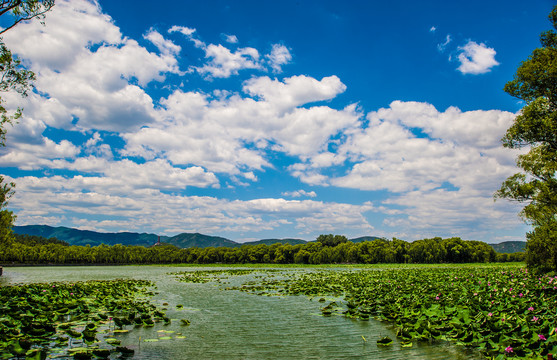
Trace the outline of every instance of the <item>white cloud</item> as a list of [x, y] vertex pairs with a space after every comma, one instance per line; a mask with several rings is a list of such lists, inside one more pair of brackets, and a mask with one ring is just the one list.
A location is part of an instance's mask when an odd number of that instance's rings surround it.
[[[375, 211], [385, 217], [384, 224], [404, 236], [416, 228], [425, 236], [444, 234], [484, 238], [491, 228], [504, 229], [514, 225], [516, 209], [492, 201], [492, 194], [504, 178], [516, 171], [514, 160], [518, 153], [501, 148], [499, 140], [516, 115], [502, 111], [462, 111], [453, 106], [441, 112], [428, 103], [394, 101], [390, 107], [371, 112], [366, 117], [355, 104], [336, 109], [326, 104], [347, 89], [336, 75], [318, 79], [304, 75], [275, 79], [260, 75], [243, 82], [241, 93], [220, 89], [207, 93], [166, 88], [162, 98], [153, 100], [145, 89], [154, 82], [164, 83], [171, 75], [184, 76], [177, 63], [181, 47], [152, 28], [140, 40], [156, 52], [151, 52], [134, 39], [127, 38], [95, 2], [80, 0], [60, 1], [47, 19], [46, 28], [35, 22], [21, 25], [17, 30], [6, 34], [4, 41], [22, 57], [38, 75], [37, 90], [24, 100], [7, 93], [4, 97], [9, 105], [25, 107], [25, 116], [8, 134], [9, 147], [0, 149], [0, 166], [43, 171], [44, 177], [23, 176], [16, 179], [18, 193], [12, 202], [21, 223], [44, 223], [110, 231], [125, 229], [173, 234], [181, 231], [253, 233], [289, 227], [306, 234], [342, 229], [373, 230], [364, 213]], [[388, 192], [380, 208], [366, 201], [359, 205], [310, 200], [260, 199], [231, 201], [214, 197], [185, 196], [185, 189], [252, 185], [262, 177], [258, 172], [281, 166], [305, 184]], [[165, 36], [181, 32], [204, 56], [202, 63], [188, 69], [208, 78], [226, 78], [248, 70], [277, 73], [293, 59], [287, 46], [275, 44], [267, 55], [252, 47], [236, 48], [237, 38], [226, 35], [227, 44], [208, 44], [199, 39], [195, 29], [173, 25]], [[471, 41], [460, 49], [461, 72], [475, 74], [486, 72], [496, 65], [494, 50]], [[293, 198], [318, 196], [314, 191], [298, 190], [281, 194]], [[48, 137], [64, 130], [72, 140], [53, 140]], [[285, 155], [288, 163], [274, 163], [275, 157]], [[448, 35], [440, 51], [452, 43]], [[124, 148], [114, 144], [124, 140]], [[73, 174], [77, 176], [59, 176], [51, 174]]]
[[451, 35], [447, 35], [444, 43], [441, 43], [437, 45], [438, 49], [440, 52], [444, 52], [446, 48], [452, 41]]
[[274, 44], [271, 53], [265, 56], [269, 62], [270, 67], [272, 68], [274, 72], [278, 73], [282, 71], [282, 66], [288, 64], [292, 60], [292, 56], [288, 48], [283, 45], [278, 44]]
[[310, 192], [303, 190], [295, 190], [297, 191], [287, 192], [282, 192], [281, 195], [284, 196], [297, 198], [300, 197], [309, 197], [313, 198], [318, 196], [317, 195], [315, 191], [308, 191]]
[[[414, 191], [393, 197], [384, 202], [386, 206], [404, 207], [404, 215], [387, 218], [385, 224], [395, 232], [406, 233], [406, 238], [417, 239], [438, 236], [448, 237], [457, 236], [467, 239], [482, 239], [486, 241], [496, 243], [497, 239], [491, 238], [494, 233], [501, 232], [510, 229], [517, 228], [517, 215], [520, 210], [520, 204], [510, 204], [504, 200], [495, 202], [484, 194], [474, 193], [468, 190], [462, 190], [451, 191], [444, 189], [435, 189], [430, 191]], [[511, 240], [523, 240], [523, 238], [514, 238]]]
[[179, 32], [186, 36], [191, 36], [195, 31], [196, 33], [196, 29], [182, 26], [175, 26], [177, 25], [173, 26], [168, 30], [169, 33], [178, 32]]
[[325, 77], [320, 80], [302, 75], [286, 78], [282, 81], [275, 79], [273, 80], [268, 77], [261, 77], [253, 78], [244, 82], [243, 91], [248, 94], [262, 99], [283, 111], [288, 111], [297, 106], [313, 102], [332, 99], [346, 90], [346, 85], [343, 84], [337, 76], [333, 76]]
[[[204, 51], [207, 62], [202, 66], [192, 66], [191, 70], [196, 71], [207, 79], [220, 78], [227, 78], [233, 75], [238, 75], [240, 71], [250, 69], [254, 70], [267, 71], [269, 67], [275, 73], [281, 72], [282, 66], [290, 62], [293, 57], [286, 46], [278, 44], [273, 44], [271, 53], [262, 56], [257, 49], [250, 47], [238, 48], [234, 51], [221, 44], [207, 44], [194, 35], [196, 29], [178, 26], [174, 26], [169, 29], [168, 33], [173, 33], [178, 32], [184, 35], [189, 40], [193, 42], [194, 46]], [[224, 41], [230, 44], [237, 44], [238, 40], [236, 36], [223, 34]]]
[[[382, 109], [368, 114], [369, 126], [356, 133], [340, 146], [339, 153], [344, 154], [355, 163], [346, 176], [333, 179], [332, 183], [337, 186], [371, 190], [379, 190], [383, 189], [395, 192], [435, 189], [448, 182], [456, 187], [491, 192], [507, 176], [515, 172], [513, 160], [518, 153], [507, 150], [505, 154], [496, 152], [500, 147], [499, 140], [513, 121], [515, 114], [495, 110], [485, 111], [462, 112], [454, 107], [442, 112], [437, 111], [432, 105], [424, 103], [394, 101], [390, 108]], [[417, 129], [430, 137], [417, 136], [412, 130]]]
[[219, 45], [210, 44], [205, 48], [206, 58], [209, 59], [208, 63], [200, 67], [196, 67], [196, 69], [200, 74], [215, 78], [226, 78], [238, 74], [239, 70], [250, 69], [263, 69], [263, 68], [259, 60], [259, 52], [253, 48], [241, 48], [233, 52], [227, 48], [219, 44]]
[[2, 36], [12, 51], [33, 62], [36, 66], [40, 64], [39, 70], [43, 67], [62, 71], [67, 65], [72, 63], [75, 56], [91, 45], [103, 43], [112, 44], [121, 44], [123, 40], [119, 28], [114, 25], [110, 16], [103, 14], [98, 4], [94, 1], [80, 0], [59, 0], [49, 13], [46, 22], [46, 26], [41, 25], [37, 20], [27, 23], [20, 23], [14, 31], [9, 31]]
[[229, 35], [223, 34], [225, 41], [231, 44], [235, 44], [239, 42], [237, 36], [233, 35]]
[[[164, 157], [176, 164], [197, 164], [211, 171], [236, 175], [241, 173], [245, 175], [252, 171], [272, 166], [266, 158], [265, 150], [279, 151], [305, 158], [325, 152], [332, 136], [337, 135], [347, 128], [356, 126], [360, 115], [352, 105], [341, 111], [324, 106], [298, 109], [299, 105], [331, 98], [346, 88], [336, 76], [324, 78], [320, 81], [304, 76], [285, 78], [283, 82], [265, 77], [249, 79], [244, 85], [244, 91], [258, 99], [243, 98], [237, 94], [215, 98], [200, 93], [176, 91], [161, 102], [163, 109], [160, 114], [162, 120], [147, 127], [122, 135], [127, 143], [124, 154], [149, 158]], [[257, 145], [247, 148], [245, 143]], [[246, 179], [256, 179], [249, 175]]]
[[[49, 16], [47, 26], [43, 27], [36, 22], [21, 25], [17, 32], [9, 33], [4, 40], [17, 54], [31, 62], [31, 69], [37, 73], [36, 87], [44, 96], [33, 94], [22, 104], [26, 109], [25, 117], [41, 118], [46, 125], [70, 130], [77, 129], [81, 131], [98, 130], [132, 133], [159, 120], [153, 99], [145, 92], [144, 87], [152, 81], [164, 81], [168, 73], [184, 75], [178, 68], [177, 55], [182, 48], [151, 28], [144, 37], [158, 48], [159, 54], [149, 52], [135, 40], [123, 37], [111, 18], [103, 14], [99, 6], [86, 0], [60, 1]], [[173, 26], [168, 33], [179, 32], [185, 35], [204, 51], [208, 62], [195, 68], [200, 74], [211, 78], [232, 76], [245, 69], [266, 70], [266, 66], [271, 66], [276, 70], [288, 61], [290, 54], [284, 46], [274, 46], [271, 54], [263, 58], [255, 48], [242, 48], [232, 51], [222, 45], [206, 44], [194, 37], [195, 29], [185, 27]], [[216, 144], [213, 148], [214, 157], [221, 159], [223, 154], [230, 151], [237, 153], [241, 157], [250, 157], [259, 164], [256, 168], [266, 164], [255, 152], [240, 150], [238, 143], [225, 142], [223, 146]], [[36, 43], [47, 43], [49, 47], [41, 52], [36, 51]], [[51, 54], [64, 53], [63, 57], [49, 58], [45, 53]], [[83, 32], [74, 32], [78, 28]]]
[[[114, 191], [117, 187], [111, 186], [101, 192], [94, 191], [105, 187], [105, 183], [82, 177], [65, 178], [57, 176], [44, 178], [28, 177], [17, 178], [19, 195], [12, 201], [12, 207], [18, 215], [17, 224], [36, 224], [40, 218], [41, 223], [57, 225], [60, 218], [68, 219], [64, 225], [93, 229], [97, 231], [116, 231], [123, 229], [130, 231], [146, 231], [171, 235], [185, 231], [215, 234], [226, 232], [257, 232], [276, 229], [284, 225], [294, 224], [304, 234], [317, 234], [321, 231], [331, 231], [335, 228], [348, 227], [365, 231], [373, 229], [362, 214], [372, 209], [372, 204], [355, 205], [307, 200], [302, 201], [266, 198], [246, 201], [237, 200], [233, 201], [211, 197], [183, 196], [175, 194], [166, 194], [154, 189], [138, 189], [126, 194]], [[52, 214], [58, 215], [51, 219]]]
[[485, 44], [481, 43], [479, 44], [470, 40], [467, 44], [462, 47], [459, 47], [459, 52], [458, 59], [461, 64], [457, 70], [464, 74], [482, 74], [490, 71], [495, 66], [500, 65], [495, 59], [496, 51], [492, 48], [488, 48]]
[[[137, 128], [154, 120], [154, 103], [141, 87], [153, 81], [164, 81], [166, 73], [180, 73], [175, 56], [177, 47], [152, 30], [145, 36], [161, 50], [161, 54], [150, 53], [133, 39], [124, 38], [109, 16], [103, 14], [97, 4], [85, 0], [59, 1], [49, 14], [46, 27], [34, 22], [19, 25], [16, 31], [5, 33], [4, 40], [13, 51], [30, 63], [30, 68], [37, 74], [36, 89], [45, 96], [31, 96], [25, 105], [27, 117], [43, 118], [47, 125], [63, 128], [93, 129], [115, 131]], [[44, 110], [53, 110], [44, 115]]]
[[175, 44], [171, 41], [164, 38], [160, 33], [153, 29], [150, 29], [144, 38], [148, 40], [154, 44], [162, 54], [169, 55], [176, 55], [181, 51], [181, 47]]

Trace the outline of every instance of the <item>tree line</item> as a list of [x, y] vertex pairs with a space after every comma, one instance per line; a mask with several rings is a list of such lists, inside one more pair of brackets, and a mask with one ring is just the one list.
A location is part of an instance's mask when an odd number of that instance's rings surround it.
[[246, 245], [236, 248], [223, 247], [193, 248], [180, 248], [167, 244], [149, 247], [116, 245], [82, 246], [71, 246], [57, 239], [40, 239], [40, 237], [16, 236], [13, 241], [0, 244], [0, 263], [5, 264], [166, 264], [213, 264], [217, 263], [232, 264], [263, 263], [268, 264], [356, 264], [423, 263], [435, 264], [448, 263], [474, 263], [524, 261], [525, 257], [524, 253], [503, 254], [497, 253], [489, 244], [478, 241], [466, 241], [456, 237], [443, 239], [439, 237], [408, 242], [395, 238], [391, 240], [383, 239], [354, 243], [339, 235], [321, 235], [316, 241], [295, 245], [277, 243], [270, 245]]

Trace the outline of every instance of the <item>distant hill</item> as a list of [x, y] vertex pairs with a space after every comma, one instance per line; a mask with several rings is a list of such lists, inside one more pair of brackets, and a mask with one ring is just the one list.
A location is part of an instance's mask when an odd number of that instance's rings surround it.
[[493, 247], [496, 252], [501, 253], [510, 253], [521, 252], [525, 251], [526, 243], [527, 242], [521, 241], [507, 241], [497, 244], [489, 244]]
[[[157, 242], [158, 236], [154, 234], [125, 232], [119, 233], [102, 233], [93, 231], [81, 230], [64, 227], [53, 227], [45, 225], [28, 225], [24, 226], [13, 226], [14, 233], [21, 234], [41, 236], [46, 238], [50, 238], [54, 237], [71, 245], [75, 245], [86, 246], [84, 245], [96, 246], [101, 244], [112, 245], [118, 244], [127, 245], [132, 245], [151, 246]], [[167, 237], [161, 236], [161, 241], [167, 241]]]
[[242, 245], [258, 245], [262, 244], [267, 245], [271, 245], [277, 243], [294, 245], [305, 244], [308, 242], [307, 241], [300, 239], [284, 238], [286, 239], [264, 239], [256, 241], [248, 242], [241, 244]]
[[[50, 238], [54, 237], [71, 245], [89, 246], [97, 246], [101, 244], [112, 245], [118, 244], [129, 245], [152, 246], [157, 242], [159, 236], [155, 234], [126, 232], [116, 233], [106, 233], [63, 227], [53, 227], [45, 225], [27, 225], [25, 226], [13, 226], [13, 230], [16, 234], [40, 236], [46, 238]], [[204, 248], [207, 247], [238, 247], [244, 245], [257, 245], [261, 244], [270, 245], [277, 243], [295, 245], [308, 243], [306, 240], [290, 238], [280, 239], [264, 239], [256, 241], [243, 243], [239, 243], [222, 237], [205, 235], [198, 233], [182, 233], [171, 237], [165, 236], [160, 236], [161, 243], [170, 244], [181, 248], [196, 247]], [[381, 238], [370, 236], [366, 236], [349, 240], [355, 242], [371, 241]]]
[[182, 233], [164, 240], [165, 243], [171, 244], [181, 248], [196, 247], [202, 248], [209, 247], [235, 247], [240, 246], [240, 244], [231, 240], [225, 238], [213, 236], [204, 235], [199, 233]]
[[348, 240], [355, 243], [369, 241], [379, 240], [383, 238], [371, 236], [364, 236], [362, 237], [354, 238], [355, 239], [350, 239]]

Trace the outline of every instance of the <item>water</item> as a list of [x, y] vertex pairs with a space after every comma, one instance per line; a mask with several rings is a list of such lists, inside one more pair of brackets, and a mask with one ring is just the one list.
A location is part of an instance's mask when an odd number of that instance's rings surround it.
[[[135, 352], [133, 359], [312, 359], [470, 359], [473, 354], [466, 353], [460, 348], [446, 344], [414, 344], [413, 348], [401, 348], [396, 339], [393, 346], [382, 348], [375, 345], [378, 339], [386, 335], [395, 340], [395, 333], [385, 324], [374, 320], [362, 321], [338, 316], [324, 317], [320, 315], [321, 303], [303, 296], [258, 296], [238, 291], [223, 290], [227, 286], [234, 286], [253, 278], [254, 274], [223, 279], [230, 284], [220, 284], [213, 282], [202, 284], [183, 283], [176, 280], [168, 272], [207, 270], [216, 268], [193, 268], [158, 266], [80, 266], [76, 267], [16, 267], [4, 268], [4, 274], [0, 279], [0, 285], [35, 282], [105, 280], [124, 278], [146, 279], [156, 283], [158, 293], [150, 300], [158, 306], [167, 308], [167, 316], [173, 320], [170, 325], [157, 324], [150, 328], [135, 328], [129, 333], [118, 335], [123, 345], [133, 348]], [[189, 319], [191, 326], [181, 326], [179, 319]], [[178, 304], [183, 305], [183, 309], [177, 309]]]

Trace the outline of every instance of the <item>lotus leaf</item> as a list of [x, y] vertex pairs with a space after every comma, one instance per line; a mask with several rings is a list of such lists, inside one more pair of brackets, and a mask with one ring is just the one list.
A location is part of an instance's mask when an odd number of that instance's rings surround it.
[[385, 337], [383, 337], [378, 340], [377, 341], [377, 345], [380, 346], [388, 346], [392, 345], [393, 341], [392, 339], [387, 336]]
[[121, 341], [117, 339], [113, 338], [109, 338], [105, 340], [108, 344], [116, 346], [116, 345], [120, 345], [121, 343]]
[[[504, 350], [509, 346], [513, 347], [515, 356], [541, 357], [557, 348], [557, 336], [553, 338], [557, 324], [555, 309], [557, 305], [557, 277], [549, 275], [542, 276], [531, 274], [523, 267], [515, 265], [496, 266], [460, 265], [454, 268], [440, 267], [424, 267], [396, 269], [350, 271], [336, 270], [315, 271], [298, 274], [284, 271], [284, 280], [272, 282], [254, 282], [226, 289], [266, 295], [280, 292], [287, 295], [303, 294], [324, 302], [326, 296], [344, 294], [345, 316], [368, 321], [371, 315], [392, 324], [397, 329], [397, 337], [406, 342], [413, 340], [426, 341], [445, 340], [470, 348], [475, 348], [487, 358], [503, 358], [508, 355]], [[336, 310], [331, 305], [321, 308], [322, 314], [329, 314]]]

